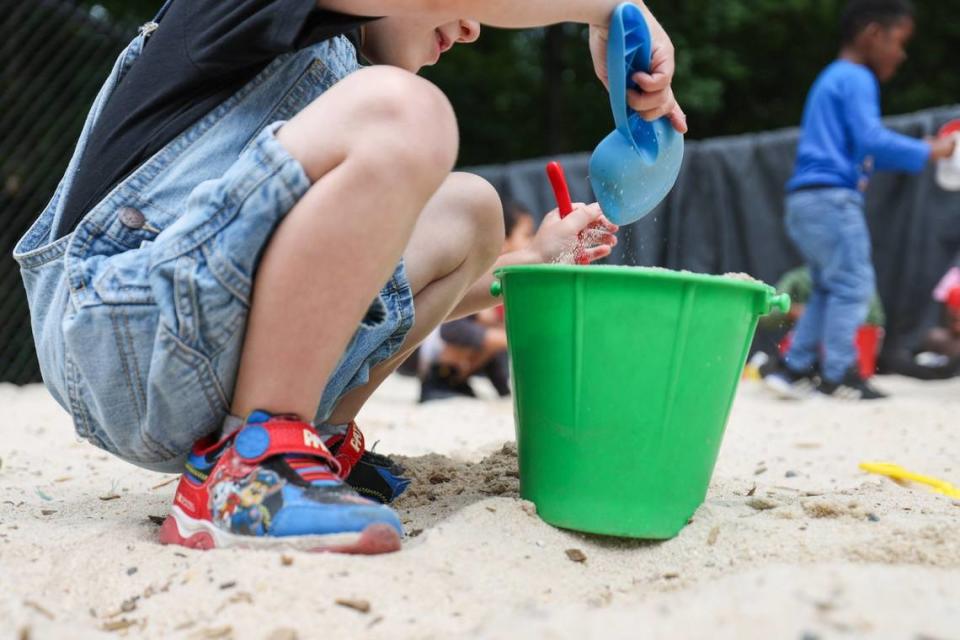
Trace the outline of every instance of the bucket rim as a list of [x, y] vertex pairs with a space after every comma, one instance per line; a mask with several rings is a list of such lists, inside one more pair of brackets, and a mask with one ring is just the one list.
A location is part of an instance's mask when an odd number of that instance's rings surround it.
[[536, 265], [513, 265], [501, 267], [494, 271], [494, 276], [500, 278], [516, 273], [540, 273], [595, 274], [607, 276], [618, 276], [720, 285], [741, 288], [745, 288], [764, 293], [776, 293], [775, 288], [759, 280], [738, 279], [734, 277], [672, 270], [658, 267], [630, 267], [614, 265], [578, 265], [538, 264]]

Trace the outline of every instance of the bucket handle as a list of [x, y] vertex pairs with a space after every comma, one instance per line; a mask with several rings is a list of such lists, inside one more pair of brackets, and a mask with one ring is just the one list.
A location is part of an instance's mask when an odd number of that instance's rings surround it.
[[502, 283], [499, 279], [495, 279], [491, 285], [490, 290], [490, 294], [494, 297], [499, 299], [502, 295]]
[[767, 304], [767, 310], [765, 315], [777, 310], [784, 314], [788, 313], [791, 309], [792, 303], [790, 296], [786, 293], [781, 293], [783, 294], [770, 295]]

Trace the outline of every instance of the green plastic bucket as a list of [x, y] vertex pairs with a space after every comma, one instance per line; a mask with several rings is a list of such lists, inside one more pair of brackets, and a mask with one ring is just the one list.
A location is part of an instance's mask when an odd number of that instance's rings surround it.
[[536, 265], [498, 269], [493, 295], [503, 295], [513, 371], [521, 495], [536, 504], [540, 517], [554, 526], [587, 532], [624, 537], [666, 539], [677, 535], [705, 498], [735, 393], [759, 317], [776, 307], [788, 311], [790, 298], [759, 282], [654, 269], [590, 266]]

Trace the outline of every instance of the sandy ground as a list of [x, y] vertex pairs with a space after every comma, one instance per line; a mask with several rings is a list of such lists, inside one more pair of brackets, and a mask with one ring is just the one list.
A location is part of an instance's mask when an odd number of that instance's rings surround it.
[[[392, 379], [366, 410], [361, 425], [380, 451], [403, 453], [420, 481], [399, 507], [410, 535], [403, 553], [371, 559], [275, 552], [193, 552], [157, 545], [154, 517], [165, 515], [174, 489], [169, 477], [141, 472], [74, 440], [67, 418], [40, 387], [0, 387], [4, 424], [0, 458], [0, 637], [26, 638], [146, 637], [151, 638], [578, 638], [960, 638], [960, 502], [858, 472], [858, 461], [883, 458], [960, 484], [960, 382], [927, 383], [885, 378], [879, 383], [897, 395], [893, 401], [853, 405], [829, 400], [787, 405], [767, 397], [755, 383], [745, 383], [738, 398], [708, 500], [677, 540], [663, 543], [611, 540], [557, 530], [541, 522], [517, 495], [516, 464], [512, 448], [512, 406], [506, 402], [451, 401], [424, 407], [413, 405], [414, 383]], [[576, 563], [566, 552], [576, 549], [587, 559]]]

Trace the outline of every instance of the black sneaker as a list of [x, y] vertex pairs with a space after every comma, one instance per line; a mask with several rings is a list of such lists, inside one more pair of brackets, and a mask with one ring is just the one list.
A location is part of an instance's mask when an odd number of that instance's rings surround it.
[[399, 464], [387, 456], [366, 449], [364, 436], [355, 422], [350, 422], [345, 432], [336, 434], [326, 439], [325, 444], [330, 452], [340, 464], [340, 476], [361, 496], [385, 504], [390, 504], [408, 488], [411, 482], [409, 478], [404, 477], [405, 469]]
[[794, 400], [802, 399], [811, 395], [818, 387], [819, 382], [815, 370], [803, 373], [796, 373], [787, 366], [783, 366], [778, 369], [767, 374], [763, 378], [764, 385], [780, 398]]
[[817, 389], [819, 393], [834, 398], [848, 400], [875, 400], [887, 398], [888, 395], [878, 390], [860, 376], [856, 370], [850, 370], [839, 383], [832, 383], [826, 380], [821, 381]]

